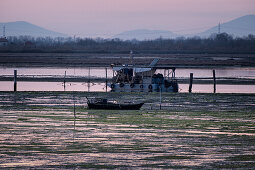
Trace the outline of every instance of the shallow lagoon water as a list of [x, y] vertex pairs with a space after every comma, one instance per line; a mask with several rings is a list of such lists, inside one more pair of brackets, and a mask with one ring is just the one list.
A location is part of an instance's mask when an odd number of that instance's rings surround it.
[[[105, 72], [105, 68], [91, 67], [92, 68], [84, 67], [69, 67], [67, 68], [59, 67], [8, 67], [0, 67], [0, 75], [13, 75], [14, 69], [18, 70], [18, 75], [49, 75], [64, 76], [66, 70], [66, 75], [75, 76], [88, 76], [90, 71], [90, 75], [96, 77], [104, 77], [106, 76]], [[190, 73], [193, 73], [194, 77], [212, 77], [212, 69], [216, 70], [216, 76], [219, 77], [229, 77], [231, 78], [235, 77], [242, 78], [255, 78], [255, 68], [249, 67], [227, 67], [223, 68], [177, 68], [176, 71], [176, 77], [189, 77]], [[113, 74], [112, 75], [112, 70], [109, 66], [107, 69], [107, 76], [111, 78]], [[156, 73], [164, 73], [164, 71], [159, 69]]]
[[[89, 92], [87, 91], [94, 92], [106, 92], [105, 83], [91, 83], [88, 87], [88, 83], [76, 82], [67, 82], [65, 88], [64, 87], [63, 83], [59, 82], [23, 82], [21, 81], [17, 83], [17, 90], [20, 91], [82, 91]], [[219, 84], [215, 87], [217, 88], [217, 93], [255, 93], [255, 85], [229, 85]], [[197, 93], [213, 93], [213, 85], [211, 84], [193, 84], [192, 92]], [[0, 81], [0, 91], [13, 91], [13, 82], [11, 81]], [[189, 84], [179, 84], [179, 92], [183, 93], [187, 93], [189, 88]], [[108, 86], [107, 90], [109, 93], [110, 89]]]
[[[90, 76], [95, 77], [105, 77], [105, 68], [75, 68], [51, 68], [44, 67], [36, 68], [24, 68], [0, 67], [0, 75], [13, 75], [13, 70], [16, 69], [18, 70], [18, 76], [28, 76], [26, 75], [35, 76], [64, 76], [66, 70], [66, 76], [88, 76], [90, 71]], [[85, 82], [67, 82], [65, 88], [62, 82], [25, 82], [19, 81], [17, 87], [18, 91], [85, 91], [106, 92], [105, 83], [91, 83], [89, 84]], [[240, 78], [255, 79], [255, 68], [216, 68], [216, 77]], [[233, 85], [229, 84], [227, 85], [221, 84], [217, 84], [217, 93], [255, 93], [255, 85]], [[212, 77], [212, 69], [182, 69], [176, 69], [176, 77], [185, 78], [189, 77], [189, 73], [193, 73], [194, 77], [206, 78], [207, 77]], [[193, 84], [193, 92], [198, 93], [213, 93], [213, 84]], [[13, 82], [9, 81], [0, 81], [0, 91], [13, 91]], [[179, 92], [188, 92], [188, 84], [179, 84]], [[107, 72], [108, 79], [112, 77], [112, 70], [108, 67]], [[158, 70], [158, 72], [163, 74], [163, 70]], [[111, 89], [108, 87], [107, 92]]]

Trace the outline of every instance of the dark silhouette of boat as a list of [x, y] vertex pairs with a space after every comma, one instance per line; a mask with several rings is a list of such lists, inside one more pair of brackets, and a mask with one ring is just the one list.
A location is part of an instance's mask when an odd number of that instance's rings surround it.
[[144, 103], [137, 103], [139, 104], [131, 103], [120, 103], [122, 104], [112, 101], [107, 101], [107, 99], [96, 98], [94, 99], [87, 99], [88, 109], [94, 109], [111, 110], [138, 110], [142, 107]]

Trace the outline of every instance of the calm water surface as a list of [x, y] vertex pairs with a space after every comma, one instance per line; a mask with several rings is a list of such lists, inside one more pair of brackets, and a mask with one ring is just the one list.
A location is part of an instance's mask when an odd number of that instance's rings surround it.
[[[12, 76], [15, 69], [18, 71], [18, 76], [64, 76], [66, 70], [66, 76], [83, 76], [102, 77], [106, 76], [105, 68], [81, 68], [77, 67], [67, 68], [48, 68], [44, 67], [38, 68], [28, 68], [20, 67], [22, 68], [6, 67], [0, 67], [0, 76], [4, 76], [8, 75]], [[59, 82], [23, 82], [19, 81], [17, 86], [18, 91], [106, 91], [105, 83], [90, 83], [90, 84], [83, 82], [67, 82], [64, 89], [63, 83]], [[218, 77], [241, 78], [255, 79], [255, 68], [216, 68], [216, 76]], [[255, 93], [255, 85], [221, 85], [217, 85], [217, 93]], [[176, 69], [176, 77], [181, 77], [185, 78], [189, 77], [190, 72], [194, 74], [194, 78], [199, 77], [212, 77], [212, 69]], [[213, 85], [209, 84], [194, 84], [192, 91], [196, 93], [209, 93], [213, 92]], [[13, 81], [0, 81], [0, 91], [13, 91]], [[188, 92], [188, 84], [179, 84], [180, 92]], [[107, 77], [111, 78], [113, 74], [111, 68], [107, 68]], [[165, 72], [162, 70], [156, 71], [163, 74]], [[107, 90], [110, 91], [109, 87]]]
[[[105, 77], [106, 73], [105, 72], [105, 68], [81, 68], [77, 67], [67, 68], [56, 68], [48, 67], [50, 68], [45, 67], [33, 68], [26, 68], [22, 67], [18, 68], [10, 67], [0, 67], [0, 75], [13, 75], [14, 69], [18, 70], [18, 75], [24, 76], [29, 75], [49, 75], [64, 76], [66, 70], [66, 75], [73, 76], [88, 76], [90, 71], [90, 76], [99, 77]], [[227, 68], [215, 68], [217, 77], [244, 78], [255, 78], [255, 68], [231, 68], [225, 67]], [[194, 77], [212, 77], [212, 70], [214, 69], [200, 69], [202, 68], [194, 69], [183, 68], [181, 69], [176, 69], [176, 77], [189, 77], [190, 73], [193, 73]], [[112, 77], [112, 70], [111, 68], [107, 68], [107, 75], [108, 77]], [[162, 73], [163, 75], [164, 71], [162, 70], [157, 70], [158, 73]]]

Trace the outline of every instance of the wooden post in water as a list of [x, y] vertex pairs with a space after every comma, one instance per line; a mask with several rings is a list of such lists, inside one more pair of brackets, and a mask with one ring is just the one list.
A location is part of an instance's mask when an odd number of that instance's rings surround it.
[[17, 90], [17, 70], [14, 70], [14, 92], [18, 91]]
[[74, 124], [73, 137], [73, 143], [75, 139], [75, 135], [76, 123], [76, 116], [75, 103], [75, 95], [73, 90], [73, 101], [74, 103], [73, 108], [74, 120]]
[[216, 93], [216, 79], [215, 70], [213, 70], [213, 77], [214, 89], [214, 93]]
[[162, 97], [162, 93], [161, 95], [162, 91], [161, 84], [160, 86], [160, 109], [161, 111], [161, 107]]
[[189, 93], [193, 92], [192, 91], [192, 87], [193, 79], [193, 73], [190, 73], [190, 78], [189, 89]]
[[75, 136], [76, 122], [76, 116], [75, 103], [75, 95], [73, 90], [73, 101], [74, 103], [73, 108], [74, 120], [74, 124], [73, 137], [73, 142], [75, 140]]
[[107, 82], [108, 84], [107, 77], [107, 68], [105, 68], [106, 74], [106, 80], [105, 85], [106, 83], [106, 93], [107, 91]]
[[88, 78], [89, 76], [88, 81], [88, 93], [90, 90], [90, 66], [88, 72]]
[[75, 105], [75, 100], [74, 102], [74, 118], [76, 118], [76, 114]]
[[76, 114], [75, 101], [75, 95], [73, 90], [73, 99], [74, 105], [73, 106], [74, 118], [76, 118]]
[[65, 81], [66, 77], [66, 72], [65, 70], [64, 81], [64, 90], [65, 92], [65, 87], [66, 79]]

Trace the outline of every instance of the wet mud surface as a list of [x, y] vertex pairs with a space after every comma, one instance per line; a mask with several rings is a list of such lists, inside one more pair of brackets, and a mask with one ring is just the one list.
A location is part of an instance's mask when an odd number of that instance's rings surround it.
[[[159, 110], [159, 95], [155, 93], [105, 93], [67, 92], [0, 92], [0, 168], [20, 168], [24, 169], [35, 168], [71, 169], [76, 168], [134, 168], [139, 169], [162, 168], [251, 168], [255, 167], [255, 94], [171, 94], [163, 93], [162, 98], [162, 110]], [[113, 111], [101, 110], [86, 110], [86, 96], [91, 96], [105, 97], [123, 102], [125, 101], [146, 102], [140, 111], [131, 111], [117, 110]]]

